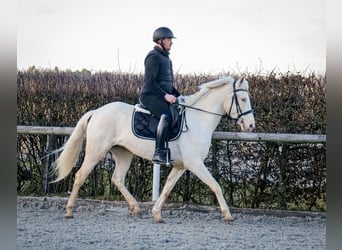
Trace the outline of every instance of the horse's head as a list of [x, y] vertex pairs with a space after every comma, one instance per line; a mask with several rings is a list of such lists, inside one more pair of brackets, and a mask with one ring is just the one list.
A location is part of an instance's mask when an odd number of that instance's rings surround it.
[[234, 82], [232, 92], [231, 98], [228, 98], [224, 103], [224, 109], [228, 116], [230, 118], [236, 121], [242, 131], [247, 132], [251, 132], [255, 127], [255, 122], [253, 110], [252, 111], [248, 90], [248, 81], [243, 78], [241, 78]]

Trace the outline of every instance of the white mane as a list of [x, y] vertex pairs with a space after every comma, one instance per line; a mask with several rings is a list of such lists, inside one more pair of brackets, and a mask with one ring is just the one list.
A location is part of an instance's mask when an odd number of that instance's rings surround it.
[[196, 103], [200, 97], [201, 97], [207, 93], [210, 89], [218, 87], [224, 84], [233, 83], [234, 81], [233, 77], [227, 76], [216, 80], [201, 84], [199, 87], [200, 91], [188, 96], [182, 96], [179, 98], [179, 102], [190, 106]]

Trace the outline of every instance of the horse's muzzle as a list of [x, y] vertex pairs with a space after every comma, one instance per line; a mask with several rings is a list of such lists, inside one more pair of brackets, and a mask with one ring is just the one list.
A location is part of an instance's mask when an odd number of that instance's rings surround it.
[[239, 123], [239, 124], [241, 131], [246, 132], [252, 132], [254, 130], [255, 126], [255, 124], [253, 123], [248, 123], [244, 121], [244, 122]]

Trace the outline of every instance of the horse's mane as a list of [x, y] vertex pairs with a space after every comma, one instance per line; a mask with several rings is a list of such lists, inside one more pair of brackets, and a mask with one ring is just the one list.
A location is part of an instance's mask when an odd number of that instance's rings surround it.
[[185, 104], [190, 106], [197, 102], [200, 98], [201, 97], [206, 94], [209, 90], [223, 85], [224, 84], [233, 83], [234, 81], [233, 77], [227, 76], [216, 80], [201, 84], [199, 87], [200, 90], [197, 92], [191, 95], [187, 96], [182, 96], [183, 100], [182, 100]]

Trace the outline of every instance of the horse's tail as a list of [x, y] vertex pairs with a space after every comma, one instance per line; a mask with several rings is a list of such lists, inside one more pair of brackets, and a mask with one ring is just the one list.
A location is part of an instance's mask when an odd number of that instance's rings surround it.
[[62, 152], [55, 162], [52, 164], [53, 172], [57, 172], [57, 177], [53, 182], [57, 182], [67, 177], [76, 163], [82, 149], [84, 137], [87, 129], [88, 123], [93, 114], [94, 111], [89, 111], [83, 115], [76, 125], [72, 133], [67, 141], [63, 147], [55, 151], [56, 152], [62, 151]]

